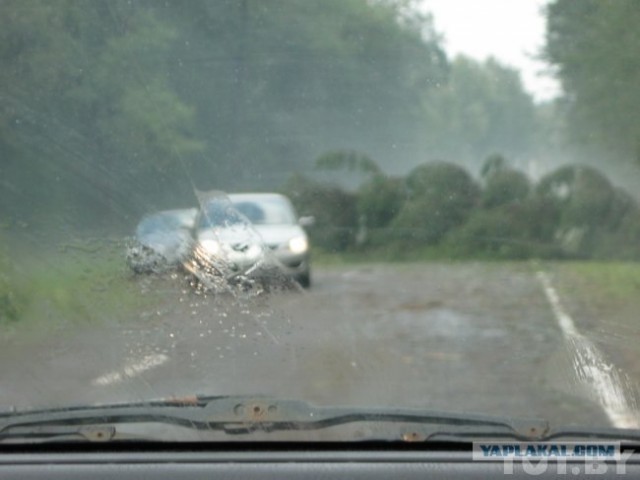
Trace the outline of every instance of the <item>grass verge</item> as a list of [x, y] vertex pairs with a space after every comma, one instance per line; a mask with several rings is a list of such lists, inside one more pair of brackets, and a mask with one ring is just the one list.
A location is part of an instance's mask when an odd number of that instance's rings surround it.
[[595, 304], [610, 305], [623, 304], [636, 304], [640, 306], [640, 262], [617, 262], [583, 261], [581, 262], [555, 262], [550, 265], [551, 270], [557, 275], [570, 295], [588, 299]]
[[0, 317], [1, 336], [7, 337], [18, 331], [22, 332], [30, 330], [44, 332], [66, 326], [126, 320], [131, 314], [159, 300], [153, 293], [142, 295], [124, 260], [123, 245], [110, 245], [97, 248], [78, 248], [67, 245], [53, 252], [38, 252], [26, 258], [12, 258], [10, 263], [5, 261], [4, 276], [7, 280], [3, 287], [7, 301], [5, 314]]

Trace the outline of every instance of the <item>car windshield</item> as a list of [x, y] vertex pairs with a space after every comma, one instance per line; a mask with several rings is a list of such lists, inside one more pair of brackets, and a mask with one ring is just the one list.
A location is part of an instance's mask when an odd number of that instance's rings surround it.
[[[375, 409], [438, 413], [462, 429], [479, 437], [529, 416], [554, 429], [573, 428], [578, 437], [612, 428], [640, 433], [640, 183], [640, 2], [631, 0], [0, 0], [0, 443], [28, 428], [4, 428], [26, 410], [61, 409], [39, 434], [68, 424], [81, 407], [136, 408], [134, 418], [163, 423], [176, 413], [151, 416], [150, 411], [172, 402], [197, 410], [156, 434], [173, 441], [180, 429], [242, 440], [312, 438], [316, 428], [329, 440], [404, 439], [409, 416], [375, 414]], [[363, 424], [335, 430], [331, 412], [365, 413]], [[127, 415], [103, 415], [74, 421], [87, 428], [103, 417], [118, 430]], [[484, 423], [468, 415], [498, 419]]]
[[136, 235], [140, 237], [151, 235], [155, 233], [174, 232], [184, 228], [188, 229], [192, 226], [196, 212], [196, 209], [179, 211], [178, 210], [167, 212], [163, 212], [150, 215], [143, 218], [136, 228]]
[[291, 206], [284, 198], [274, 197], [270, 197], [251, 199], [236, 198], [232, 197], [231, 200], [236, 210], [242, 214], [255, 225], [290, 225], [296, 223], [296, 218]]
[[202, 229], [219, 227], [220, 228], [229, 227], [234, 225], [243, 224], [245, 220], [243, 213], [236, 208], [230, 203], [228, 199], [224, 197], [216, 196], [204, 203], [201, 208], [201, 214], [197, 222], [197, 228]]

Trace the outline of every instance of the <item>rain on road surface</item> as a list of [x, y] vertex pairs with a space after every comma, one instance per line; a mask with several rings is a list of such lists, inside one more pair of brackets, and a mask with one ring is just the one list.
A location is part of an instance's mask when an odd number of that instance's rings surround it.
[[[44, 339], [16, 338], [2, 349], [0, 369], [0, 406], [101, 403], [197, 394], [261, 394], [306, 400], [323, 405], [401, 406], [511, 416], [544, 417], [554, 424], [612, 425], [612, 409], [619, 408], [623, 416], [635, 415], [637, 405], [626, 397], [620, 405], [606, 405], [611, 395], [634, 396], [623, 386], [606, 384], [607, 379], [624, 383], [625, 375], [600, 356], [587, 365], [577, 365], [579, 347], [561, 326], [563, 311], [555, 309], [542, 281], [530, 264], [445, 264], [348, 266], [316, 268], [313, 289], [303, 293], [289, 292], [244, 299], [227, 296], [205, 298], [187, 290], [182, 282], [156, 279], [131, 280], [133, 288], [162, 289], [163, 303], [150, 310], [132, 313], [129, 324], [74, 327], [59, 331]], [[574, 319], [577, 332], [581, 327], [579, 319]]]

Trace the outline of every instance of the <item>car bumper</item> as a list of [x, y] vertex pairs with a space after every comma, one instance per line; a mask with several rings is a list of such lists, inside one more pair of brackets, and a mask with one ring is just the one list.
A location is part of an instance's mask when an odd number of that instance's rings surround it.
[[310, 260], [308, 252], [301, 254], [294, 254], [287, 250], [272, 250], [265, 255], [258, 257], [247, 257], [237, 256], [229, 257], [229, 260], [238, 271], [251, 271], [255, 265], [260, 265], [273, 266], [277, 267], [280, 272], [289, 277], [296, 277], [307, 274], [310, 268]]

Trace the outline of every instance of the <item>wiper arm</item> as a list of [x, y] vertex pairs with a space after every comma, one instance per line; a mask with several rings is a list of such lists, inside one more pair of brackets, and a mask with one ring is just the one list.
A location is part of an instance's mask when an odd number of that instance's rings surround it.
[[[310, 431], [361, 423], [377, 426], [402, 426], [404, 434], [383, 435], [380, 439], [414, 441], [449, 439], [469, 441], [474, 438], [514, 439], [524, 441], [538, 441], [567, 435], [551, 431], [546, 421], [532, 419], [514, 420], [488, 416], [448, 413], [410, 409], [334, 407], [317, 407], [301, 401], [279, 400], [262, 397], [236, 396], [203, 396], [197, 397], [174, 398], [157, 401], [97, 406], [0, 413], [0, 442], [27, 441], [31, 438], [39, 440], [69, 438], [90, 441], [118, 440], [118, 430], [129, 424], [153, 423], [186, 428], [204, 433], [221, 432], [238, 435], [257, 432]], [[640, 440], [640, 432], [615, 430], [599, 432], [604, 435], [608, 432], [612, 438]], [[592, 430], [584, 431], [575, 428], [571, 433], [584, 437], [589, 436]]]
[[421, 428], [419, 433], [415, 433], [415, 439], [423, 439], [434, 433], [443, 432], [443, 427], [453, 428], [456, 432], [471, 435], [478, 433], [491, 436], [528, 439], [538, 436], [547, 430], [547, 424], [541, 421], [509, 422], [502, 419], [485, 416], [463, 415], [407, 409], [387, 409], [336, 407], [316, 407], [300, 401], [278, 400], [261, 397], [227, 396], [221, 397], [195, 397], [113, 405], [51, 409], [36, 411], [8, 412], [0, 414], [0, 442], [18, 438], [56, 438], [62, 435], [74, 435], [79, 439], [98, 441], [114, 438], [115, 432], [108, 429], [127, 424], [156, 423], [183, 427], [201, 431], [222, 431], [228, 434], [246, 434], [258, 431], [266, 432], [289, 431], [311, 431], [360, 422], [375, 424], [405, 424]]
[[45, 424], [39, 425], [28, 424], [19, 426], [12, 426], [5, 432], [0, 435], [0, 443], [7, 442], [12, 443], [18, 441], [21, 443], [27, 443], [47, 441], [70, 442], [80, 442], [84, 441], [93, 442], [106, 442], [115, 439], [116, 435], [116, 427], [107, 425], [101, 426], [55, 425]]

